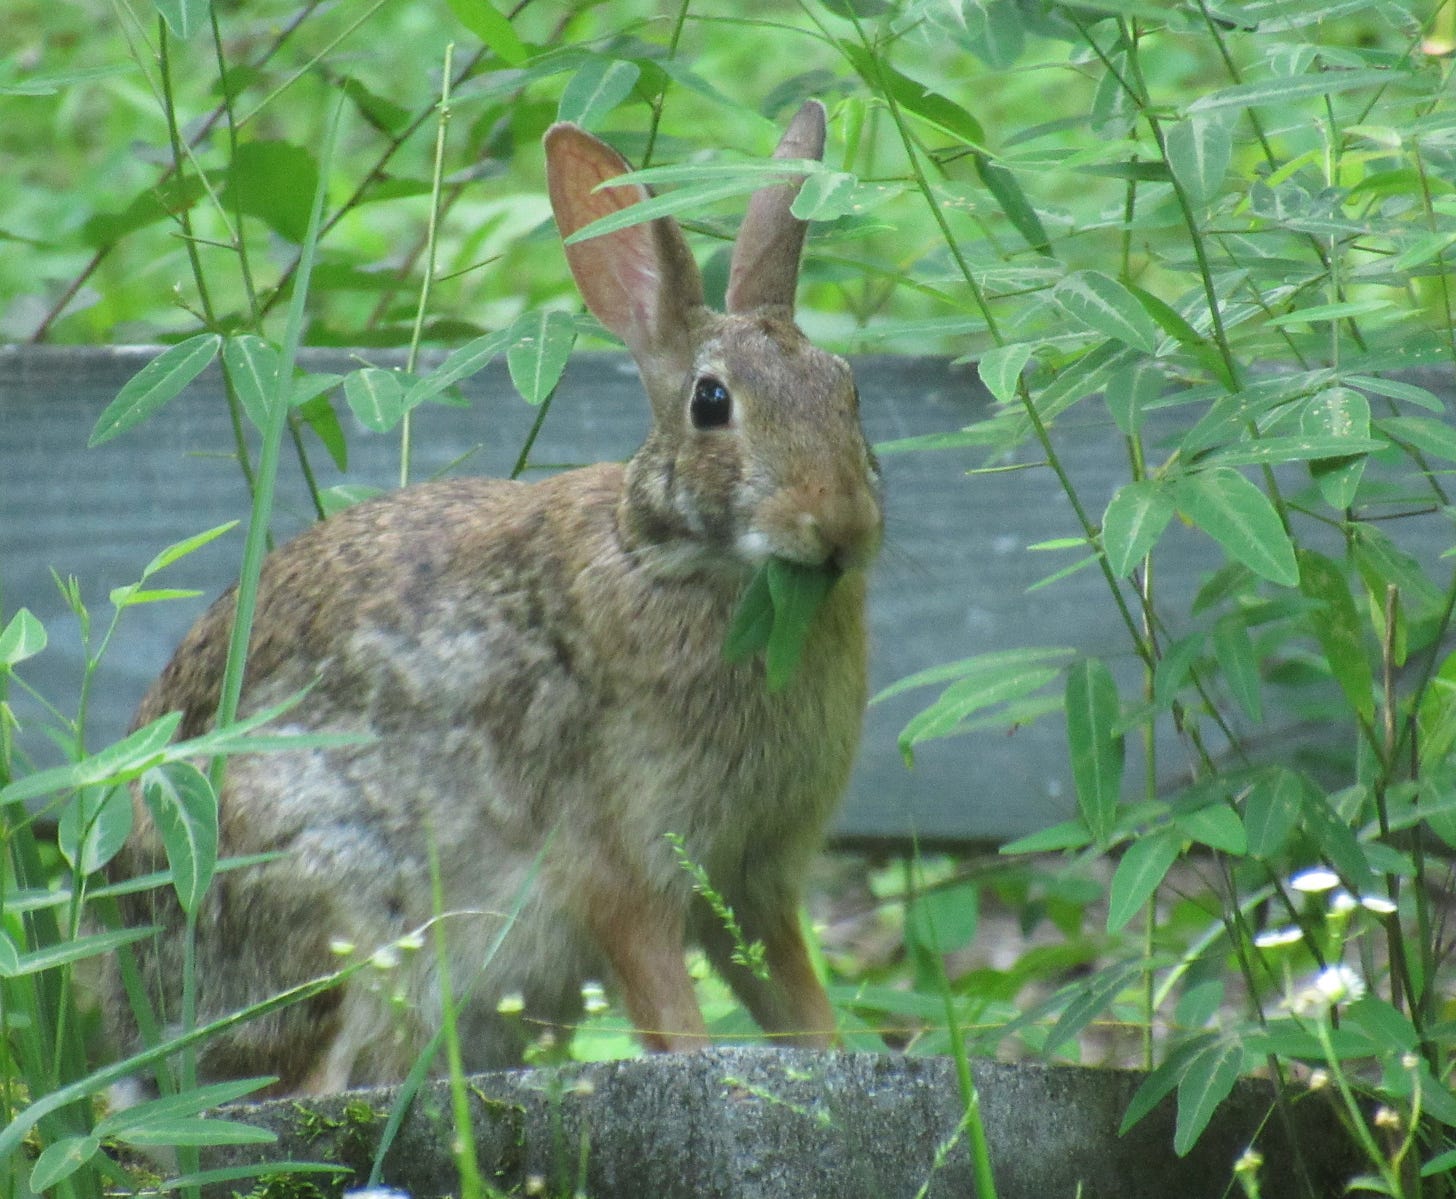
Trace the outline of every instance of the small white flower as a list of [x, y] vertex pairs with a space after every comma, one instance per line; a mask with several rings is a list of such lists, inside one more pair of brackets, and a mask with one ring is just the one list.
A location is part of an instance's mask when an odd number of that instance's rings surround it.
[[392, 970], [399, 965], [399, 955], [395, 945], [387, 945], [377, 950], [370, 958], [370, 962], [373, 967], [380, 970]]
[[497, 1004], [496, 1010], [500, 1013], [506, 1015], [513, 1015], [522, 1013], [524, 1009], [524, 996], [519, 992], [511, 992], [501, 996]]
[[1291, 878], [1290, 885], [1293, 889], [1306, 893], [1321, 893], [1334, 889], [1339, 883], [1339, 878], [1335, 873], [1323, 867], [1314, 867], [1305, 870]]
[[588, 980], [582, 984], [581, 990], [585, 1011], [589, 1014], [595, 1015], [607, 1010], [608, 1004], [603, 985], [595, 980]]
[[329, 943], [329, 948], [330, 952], [338, 956], [349, 956], [354, 952], [355, 946], [353, 942], [343, 938], [334, 938]]
[[1387, 915], [1394, 914], [1397, 910], [1397, 905], [1387, 898], [1378, 896], [1362, 896], [1360, 900], [1361, 905], [1373, 913], [1381, 915]]
[[1354, 911], [1360, 905], [1355, 897], [1342, 887], [1334, 893], [1330, 900], [1330, 910], [1332, 916], [1345, 916]]
[[1296, 943], [1302, 939], [1302, 931], [1297, 926], [1287, 926], [1282, 928], [1266, 930], [1258, 934], [1253, 941], [1256, 947], [1266, 949]]
[[1297, 1015], [1308, 1016], [1327, 1014], [1335, 1005], [1356, 1001], [1365, 994], [1365, 984], [1357, 972], [1347, 965], [1341, 963], [1327, 967], [1318, 974], [1311, 983], [1292, 995], [1287, 1002], [1288, 1008]]

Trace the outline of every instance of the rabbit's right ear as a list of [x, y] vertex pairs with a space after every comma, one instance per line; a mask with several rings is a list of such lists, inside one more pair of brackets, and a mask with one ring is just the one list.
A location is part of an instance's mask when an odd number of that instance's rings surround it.
[[[621, 338], [646, 374], [665, 370], [680, 376], [690, 366], [692, 319], [704, 305], [702, 283], [690, 250], [672, 218], [660, 218], [565, 246], [569, 266], [589, 309], [604, 326]], [[557, 123], [544, 135], [549, 196], [563, 240], [588, 224], [650, 197], [642, 185], [597, 188], [600, 184], [632, 169], [613, 149], [572, 123]]]

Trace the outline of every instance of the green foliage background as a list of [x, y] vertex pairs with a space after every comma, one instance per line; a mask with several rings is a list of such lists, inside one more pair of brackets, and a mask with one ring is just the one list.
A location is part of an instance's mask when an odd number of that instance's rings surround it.
[[[798, 200], [813, 223], [800, 314], [811, 334], [837, 349], [941, 353], [973, 362], [996, 403], [988, 420], [880, 451], [955, 451], [974, 470], [1026, 449], [1068, 511], [1068, 568], [1100, 573], [1144, 676], [1136, 693], [1122, 692], [1105, 662], [1056, 647], [1003, 647], [896, 683], [937, 690], [900, 738], [907, 759], [924, 740], [1037, 719], [1066, 719], [1076, 817], [1006, 849], [1038, 858], [985, 872], [915, 860], [881, 894], [902, 906], [906, 960], [894, 971], [844, 969], [835, 994], [847, 1043], [872, 1048], [892, 1026], [917, 1050], [966, 1056], [1007, 1046], [1064, 1059], [1099, 1023], [1133, 1028], [1149, 1076], [1126, 1119], [1176, 1091], [1179, 1151], [1195, 1141], [1239, 1074], [1258, 1067], [1286, 1082], [1316, 1064], [1334, 1076], [1336, 1113], [1369, 1158], [1364, 1187], [1395, 1196], [1456, 1192], [1456, 1016], [1445, 908], [1456, 852], [1456, 657], [1449, 656], [1456, 587], [1448, 561], [1423, 561], [1402, 547], [1402, 519], [1417, 512], [1447, 528], [1456, 434], [1440, 390], [1456, 371], [1451, 248], [1456, 242], [1456, 112], [1450, 78], [1456, 11], [1450, 0], [811, 0], [753, 5], [523, 2], [510, 14], [483, 1], [210, 5], [200, 0], [9, 7], [0, 80], [0, 333], [14, 340], [174, 342], [101, 416], [94, 443], [141, 425], [212, 361], [221, 360], [235, 411], [263, 432], [255, 457], [241, 431], [235, 449], [256, 485], [241, 595], [256, 578], [284, 431], [305, 424], [339, 457], [342, 404], [379, 434], [501, 352], [525, 401], [543, 403], [584, 321], [546, 210], [538, 139], [553, 119], [577, 119], [650, 167], [693, 238], [712, 290], [723, 286], [724, 250], [782, 116], [811, 94], [830, 106], [831, 146]], [[93, 1073], [77, 1036], [71, 970], [130, 934], [83, 935], [82, 910], [108, 896], [94, 873], [119, 843], [123, 785], [138, 778], [176, 831], [164, 884], [195, 906], [212, 874], [213, 782], [181, 759], [237, 751], [247, 730], [225, 728], [184, 749], [161, 723], [88, 756], [83, 717], [55, 716], [76, 763], [36, 773], [11, 756], [0, 689], [0, 793], [8, 852], [0, 968], [7, 1010], [25, 1012], [0, 1064], [36, 1101], [4, 1088], [0, 1159], [37, 1137], [31, 1182], [80, 1195], [106, 1171], [100, 1137], [196, 1145], [195, 1114], [216, 1097], [183, 1074], [170, 1107], [94, 1123], [84, 1101], [139, 1061]], [[1006, 967], [956, 975], [947, 956], [974, 937], [980, 899], [995, 892], [1063, 939]], [[1250, 753], [1235, 726], [1258, 720], [1278, 687], [1342, 739], [1319, 767]], [[1077, 494], [1058, 457], [1074, 407], [1126, 446], [1127, 476], [1107, 504]], [[1159, 588], [1160, 539], [1176, 519], [1208, 539], [1210, 572], [1187, 610], [1169, 612]], [[294, 377], [298, 344], [411, 347], [408, 370]], [[19, 684], [46, 631], [25, 611], [0, 621], [0, 684]], [[168, 594], [142, 587], [191, 544], [166, 550], [111, 600], [115, 613]], [[1157, 729], [1176, 732], [1187, 788], [1159, 789]], [[965, 1069], [967, 1126], [985, 1195], [991, 1171]], [[38, 844], [25, 803], [59, 816], [56, 846]], [[1396, 1114], [1377, 1134], [1356, 1089]], [[1142, 741], [1146, 776], [1125, 775], [1128, 740]], [[1177, 433], [1148, 435], [1151, 414], [1177, 417]], [[412, 352], [432, 343], [451, 352], [437, 368]]]

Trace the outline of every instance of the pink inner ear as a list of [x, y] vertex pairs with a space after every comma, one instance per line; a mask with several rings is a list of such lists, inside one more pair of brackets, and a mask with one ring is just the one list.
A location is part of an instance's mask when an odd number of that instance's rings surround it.
[[[644, 224], [567, 246], [566, 254], [581, 293], [593, 314], [635, 352], [649, 345], [655, 324], [662, 274], [651, 225]], [[553, 145], [552, 199], [563, 238], [596, 220], [620, 211], [647, 197], [645, 189], [632, 185], [593, 190], [597, 185], [631, 169], [612, 152], [581, 135], [567, 135]]]

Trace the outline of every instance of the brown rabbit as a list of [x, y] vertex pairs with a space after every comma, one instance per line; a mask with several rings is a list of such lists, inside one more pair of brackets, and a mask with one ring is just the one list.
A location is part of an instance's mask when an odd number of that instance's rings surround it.
[[[341, 944], [365, 955], [405, 943], [438, 916], [446, 939], [467, 1068], [516, 1064], [531, 1031], [576, 1020], [588, 979], [616, 988], [647, 1047], [669, 1051], [703, 1045], [706, 1033], [682, 954], [695, 939], [764, 1029], [810, 1046], [830, 1043], [834, 1022], [796, 923], [806, 865], [847, 782], [866, 698], [865, 574], [882, 536], [878, 469], [861, 432], [849, 366], [810, 344], [792, 321], [804, 224], [789, 213], [799, 179], [756, 193], [735, 246], [725, 316], [706, 309], [696, 265], [675, 222], [665, 218], [566, 247], [570, 268], [591, 311], [631, 349], [652, 406], [652, 431], [629, 463], [593, 465], [532, 484], [461, 478], [411, 487], [338, 513], [272, 554], [264, 566], [242, 710], [251, 713], [312, 687], [281, 722], [284, 731], [369, 733], [367, 743], [232, 758], [220, 802], [222, 854], [280, 853], [273, 861], [217, 876], [198, 919], [198, 1022], [214, 1019], [340, 967]], [[275, 1093], [317, 1092], [401, 1078], [441, 1022], [435, 951], [427, 946], [310, 1000], [237, 1027], [202, 1050], [205, 1078], [276, 1073]], [[724, 635], [750, 574], [769, 556], [843, 571], [818, 614], [791, 684], [770, 694], [761, 661], [725, 662]], [[559, 123], [545, 135], [550, 197], [562, 237], [648, 196], [640, 186], [596, 187], [630, 169], [617, 153], [577, 127]], [[205, 731], [214, 715], [235, 601], [228, 592], [197, 622], [139, 708], [138, 724], [181, 709], [183, 736]], [[128, 897], [125, 919], [164, 927], [139, 955], [143, 976], [163, 1018], [176, 1020], [181, 978], [181, 916], [168, 889]], [[763, 941], [771, 982], [731, 961], [732, 941], [695, 892], [666, 835], [678, 833], [751, 938]], [[118, 878], [160, 868], [161, 846], [145, 805], [136, 804], [136, 830], [113, 870]], [[825, 137], [824, 107], [806, 103], [775, 151], [779, 158], [819, 158]], [[125, 996], [113, 980], [107, 1006], [127, 1048], [137, 1044]], [[437, 853], [445, 911], [432, 904], [430, 851]], [[506, 995], [521, 997], [522, 1018], [501, 1014]]]

